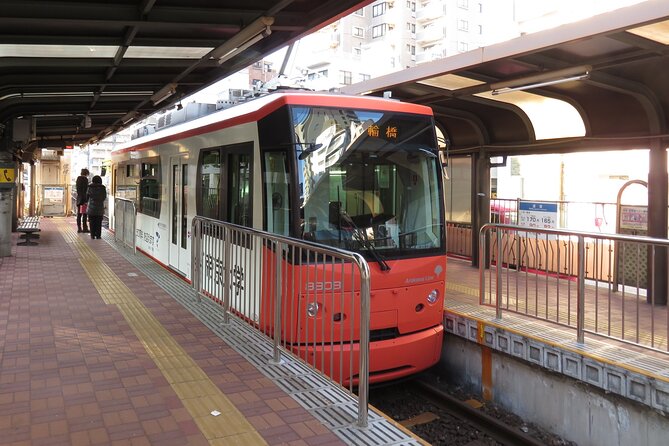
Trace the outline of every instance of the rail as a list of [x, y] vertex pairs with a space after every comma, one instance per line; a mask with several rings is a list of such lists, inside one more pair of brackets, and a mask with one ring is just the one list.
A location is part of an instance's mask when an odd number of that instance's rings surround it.
[[136, 226], [136, 206], [134, 201], [121, 198], [114, 198], [114, 220], [113, 224], [114, 230], [114, 236], [116, 241], [120, 241], [126, 246], [132, 249], [136, 253], [136, 242], [135, 238]]
[[647, 291], [650, 280], [647, 273], [654, 275], [655, 256], [666, 256], [669, 240], [646, 237], [531, 228], [500, 224], [485, 224], [480, 231], [480, 257], [479, 268], [480, 304], [495, 306], [497, 318], [501, 319], [504, 312], [513, 312], [575, 329], [577, 342], [584, 343], [586, 333], [609, 338], [629, 344], [665, 353], [669, 352], [669, 329], [667, 305], [656, 305], [655, 294]]
[[199, 295], [213, 300], [222, 306], [224, 323], [228, 323], [231, 314], [263, 333], [274, 341], [272, 363], [279, 363], [283, 352], [288, 353], [325, 374], [353, 394], [353, 387], [357, 382], [358, 394], [358, 427], [366, 427], [368, 423], [370, 272], [368, 264], [361, 255], [329, 247], [201, 217], [195, 217], [192, 222], [191, 241], [191, 282]]

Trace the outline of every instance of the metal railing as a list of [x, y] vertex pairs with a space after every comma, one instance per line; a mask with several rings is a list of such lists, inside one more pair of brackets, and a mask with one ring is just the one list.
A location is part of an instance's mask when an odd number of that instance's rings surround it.
[[[666, 256], [669, 240], [644, 237], [529, 228], [511, 225], [487, 224], [480, 230], [480, 304], [495, 306], [497, 318], [502, 318], [503, 312], [512, 312], [576, 329], [577, 342], [583, 343], [586, 332], [657, 351], [668, 353], [669, 325], [667, 307], [657, 305], [655, 293], [649, 293], [649, 275], [654, 277], [655, 256]], [[668, 271], [658, 271], [660, 275]]]
[[312, 367], [322, 372], [353, 394], [354, 384], [358, 386], [358, 426], [366, 428], [368, 413], [370, 287], [370, 272], [368, 264], [360, 254], [345, 251], [201, 217], [193, 218], [191, 247], [192, 283], [199, 295], [213, 300], [222, 306], [224, 323], [228, 322], [231, 314], [273, 339], [273, 363], [280, 363], [282, 351], [291, 354]]
[[136, 242], [135, 238], [136, 226], [136, 206], [134, 201], [121, 198], [114, 198], [114, 220], [113, 224], [114, 230], [114, 237], [116, 241], [121, 241], [126, 246], [132, 249], [136, 252]]

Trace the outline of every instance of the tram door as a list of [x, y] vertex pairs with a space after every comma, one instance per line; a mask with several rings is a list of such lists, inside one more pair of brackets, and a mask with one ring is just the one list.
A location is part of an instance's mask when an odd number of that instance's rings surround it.
[[170, 239], [169, 248], [169, 266], [186, 275], [190, 274], [190, 257], [187, 250], [188, 246], [189, 238], [187, 198], [188, 192], [188, 155], [170, 157], [170, 220], [169, 235]]

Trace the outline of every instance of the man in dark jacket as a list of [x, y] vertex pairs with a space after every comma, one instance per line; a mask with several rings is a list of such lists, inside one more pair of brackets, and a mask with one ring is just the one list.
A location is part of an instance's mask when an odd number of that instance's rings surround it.
[[82, 209], [82, 205], [87, 204], [87, 198], [88, 178], [89, 172], [87, 168], [82, 168], [80, 176], [76, 178], [77, 208], [77, 224], [79, 233], [83, 232], [85, 233], [89, 232], [87, 224], [87, 215], [85, 209]]
[[88, 205], [87, 210], [90, 223], [90, 233], [92, 239], [101, 239], [101, 229], [104, 212], [104, 206], [107, 195], [105, 186], [102, 184], [102, 180], [100, 176], [96, 175], [92, 178], [92, 183], [88, 186]]

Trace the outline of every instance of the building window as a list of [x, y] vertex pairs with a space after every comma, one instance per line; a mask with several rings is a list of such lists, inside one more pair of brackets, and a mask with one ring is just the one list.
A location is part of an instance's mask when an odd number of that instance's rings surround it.
[[355, 25], [352, 29], [352, 33], [353, 37], [365, 38], [364, 37], [364, 29], [361, 27], [355, 27]]
[[361, 81], [365, 81], [371, 79], [371, 75], [367, 74], [364, 74], [360, 73], [360, 79]]
[[354, 13], [354, 15], [361, 17], [364, 17], [364, 8], [363, 8], [356, 10]]
[[352, 84], [352, 73], [349, 71], [345, 71], [341, 70], [340, 73], [340, 77], [339, 81], [341, 84], [348, 85]]
[[468, 9], [468, 0], [458, 0], [458, 7], [465, 9]]
[[464, 42], [458, 42], [458, 49], [460, 52], [464, 52], [468, 51], [468, 43]]
[[407, 2], [406, 6], [410, 11], [415, 12], [416, 10], [416, 2], [414, 1], [407, 0]]
[[385, 13], [386, 8], [386, 4], [384, 1], [383, 3], [377, 4], [373, 6], [372, 11], [372, 17], [377, 17]]
[[458, 20], [458, 29], [462, 31], [468, 31], [468, 21], [466, 20]]
[[359, 47], [353, 47], [353, 55], [357, 57], [361, 57], [362, 53], [361, 48]]
[[482, 25], [478, 25], [478, 34], [481, 35], [483, 34], [483, 27]]
[[406, 50], [409, 54], [414, 55], [417, 53], [415, 51], [416, 49], [415, 45], [406, 44]]
[[386, 34], [386, 24], [379, 24], [381, 25], [377, 25], [372, 28], [372, 38], [376, 38], [381, 37]]
[[482, 13], [483, 11], [483, 3], [478, 3], [478, 7], [479, 13]]
[[324, 70], [318, 71], [318, 75], [321, 77], [326, 78], [328, 78], [328, 70], [326, 69]]

